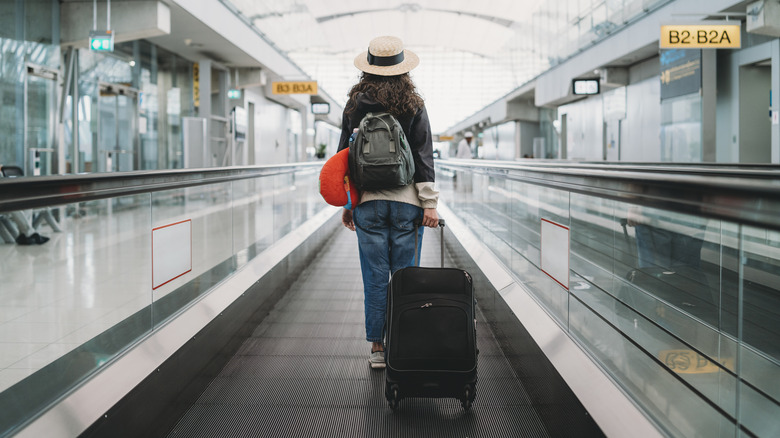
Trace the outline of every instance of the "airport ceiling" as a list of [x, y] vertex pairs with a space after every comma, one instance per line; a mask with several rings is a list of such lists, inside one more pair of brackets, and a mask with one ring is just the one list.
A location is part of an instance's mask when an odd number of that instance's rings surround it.
[[[410, 73], [426, 102], [434, 134], [444, 132], [497, 100], [507, 97], [512, 103], [533, 102], [533, 79], [594, 43], [615, 33], [641, 17], [676, 0], [333, 0], [217, 0], [230, 6], [256, 29], [258, 33], [292, 61], [334, 100], [343, 104], [350, 88], [358, 79], [359, 71], [352, 65], [356, 55], [366, 50], [370, 40], [376, 36], [391, 35], [400, 37], [408, 49], [420, 55], [420, 65]], [[163, 0], [172, 8], [172, 34], [148, 38], [160, 46], [189, 59], [207, 56], [230, 67], [259, 67], [262, 60], [252, 58], [225, 38], [218, 30], [204, 26], [180, 7], [188, 0]], [[602, 66], [628, 66], [657, 54], [657, 46], [651, 45]], [[735, 10], [743, 12], [745, 1], [734, 4]], [[303, 77], [296, 71], [286, 79], [299, 80]], [[60, 0], [67, 2], [90, 0]]]
[[[523, 45], [517, 35], [531, 30], [532, 17], [544, 0], [420, 0], [412, 2], [401, 0], [279, 0], [273, 1], [227, 0], [262, 33], [315, 80], [337, 101], [345, 101], [348, 90], [357, 80], [359, 72], [353, 65], [354, 56], [365, 51], [371, 38], [383, 35], [395, 35], [402, 39], [406, 47], [421, 56], [421, 65], [411, 73], [420, 91], [426, 99], [434, 130], [440, 131], [468, 116], [520, 85], [538, 73], [533, 61], [520, 66], [518, 47]], [[507, 51], [512, 51], [515, 56], [505, 57]]]
[[543, 0], [495, 0], [491, 1], [457, 0], [419, 0], [415, 2], [392, 0], [373, 1], [361, 0], [281, 0], [260, 2], [252, 0], [228, 0], [285, 52], [318, 51], [334, 54], [364, 50], [371, 38], [380, 35], [399, 35], [409, 47], [444, 47], [484, 55], [492, 55], [510, 39], [519, 25], [530, 21], [532, 14]]
[[[426, 103], [434, 134], [443, 132], [494, 102], [527, 85], [535, 77], [595, 42], [624, 27], [627, 23], [673, 0], [341, 0], [219, 0], [231, 7], [311, 78], [333, 99], [343, 104], [350, 87], [358, 80], [359, 72], [353, 65], [354, 57], [366, 50], [370, 40], [377, 36], [392, 35], [400, 37], [408, 49], [420, 55], [421, 63], [411, 74]], [[254, 60], [234, 46], [215, 30], [201, 26], [176, 4], [187, 0], [165, 0], [172, 8], [172, 34], [150, 39], [169, 50], [191, 59], [206, 55], [229, 66], [252, 67], [263, 60]], [[513, 103], [523, 100], [533, 101], [533, 91], [512, 98]], [[623, 59], [617, 65], [629, 65], [639, 59]], [[295, 73], [291, 80], [301, 80], [301, 76]]]

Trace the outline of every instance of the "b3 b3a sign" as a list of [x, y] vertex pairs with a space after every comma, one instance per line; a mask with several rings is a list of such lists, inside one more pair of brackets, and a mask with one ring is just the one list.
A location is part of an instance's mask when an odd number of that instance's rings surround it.
[[307, 81], [303, 82], [272, 82], [272, 94], [305, 94], [314, 95], [318, 94], [318, 87], [316, 81]]

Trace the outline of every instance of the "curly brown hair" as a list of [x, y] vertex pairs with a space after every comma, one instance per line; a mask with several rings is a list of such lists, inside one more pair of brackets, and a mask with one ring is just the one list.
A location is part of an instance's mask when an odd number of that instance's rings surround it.
[[357, 95], [362, 92], [369, 98], [384, 106], [387, 111], [395, 117], [412, 116], [424, 105], [423, 98], [419, 95], [413, 82], [408, 73], [392, 76], [381, 76], [363, 72], [358, 83], [354, 85], [348, 94], [348, 101], [345, 107], [345, 114], [352, 114], [356, 109]]

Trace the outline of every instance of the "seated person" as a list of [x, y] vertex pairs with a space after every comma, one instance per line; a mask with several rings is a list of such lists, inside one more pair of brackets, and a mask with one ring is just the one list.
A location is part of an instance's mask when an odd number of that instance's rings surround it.
[[[47, 242], [50, 238], [42, 236], [36, 232], [26, 215], [20, 211], [14, 211], [0, 215], [0, 226], [4, 226], [12, 236], [17, 233], [15, 240], [17, 244], [24, 245], [42, 244]], [[5, 177], [10, 177], [21, 176], [21, 169], [15, 166], [8, 166], [4, 167], [0, 164], [0, 176]]]
[[50, 238], [42, 236], [36, 232], [25, 215], [19, 211], [15, 211], [0, 216], [0, 221], [12, 235], [18, 233], [17, 237], [15, 239], [16, 243], [22, 245], [42, 244], [47, 242]]

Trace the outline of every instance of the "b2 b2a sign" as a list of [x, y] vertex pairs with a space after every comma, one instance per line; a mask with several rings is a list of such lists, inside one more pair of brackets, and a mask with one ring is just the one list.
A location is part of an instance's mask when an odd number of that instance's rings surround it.
[[675, 49], [726, 48], [741, 48], [741, 39], [740, 30], [741, 26], [738, 24], [714, 24], [710, 25], [661, 25], [660, 48], [665, 49]]

